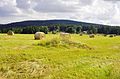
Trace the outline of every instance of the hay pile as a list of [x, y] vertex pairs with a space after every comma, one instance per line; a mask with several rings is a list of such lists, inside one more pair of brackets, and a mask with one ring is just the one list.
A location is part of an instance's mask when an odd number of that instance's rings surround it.
[[63, 40], [59, 38], [54, 38], [50, 40], [41, 40], [39, 44], [38, 43], [39, 46], [50, 47], [59, 47], [72, 48], [77, 48], [90, 49], [91, 51], [92, 48], [86, 44], [81, 43], [68, 40]]
[[45, 33], [43, 32], [36, 32], [34, 36], [34, 39], [37, 40], [41, 40], [45, 38]]
[[81, 32], [84, 34], [88, 34], [88, 32], [86, 31]]
[[10, 30], [7, 32], [7, 35], [14, 35], [14, 32]]
[[61, 32], [60, 35], [60, 39], [65, 40], [70, 40], [71, 39], [71, 35], [69, 33], [65, 33]]

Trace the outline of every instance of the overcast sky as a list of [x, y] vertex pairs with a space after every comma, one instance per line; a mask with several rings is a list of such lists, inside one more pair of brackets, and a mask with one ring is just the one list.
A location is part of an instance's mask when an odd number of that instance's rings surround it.
[[68, 19], [80, 21], [96, 23], [106, 24], [115, 25], [120, 25], [120, 0], [0, 0], [0, 23], [7, 23], [19, 21], [28, 20], [38, 20], [55, 19]]

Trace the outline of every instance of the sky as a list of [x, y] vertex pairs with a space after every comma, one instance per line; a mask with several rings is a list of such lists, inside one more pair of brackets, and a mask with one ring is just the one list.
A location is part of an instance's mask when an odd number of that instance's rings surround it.
[[4, 24], [14, 22], [28, 20], [42, 20], [59, 19], [63, 19], [79, 21], [94, 23], [105, 24], [111, 25], [115, 25], [120, 26], [120, 0], [0, 0], [0, 24]]

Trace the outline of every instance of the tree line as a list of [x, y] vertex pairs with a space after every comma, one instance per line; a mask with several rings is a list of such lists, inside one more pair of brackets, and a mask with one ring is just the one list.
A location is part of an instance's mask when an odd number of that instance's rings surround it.
[[26, 34], [34, 34], [35, 32], [39, 32], [37, 31], [43, 32], [47, 34], [50, 32], [54, 34], [56, 34], [58, 32], [62, 32], [73, 33], [74, 35], [74, 33], [78, 34], [84, 31], [87, 31], [88, 34], [94, 34], [98, 33], [103, 34], [115, 34], [120, 35], [120, 27], [118, 26], [107, 26], [93, 25], [88, 25], [88, 26], [77, 24], [79, 25], [74, 25], [70, 24], [72, 25], [64, 24], [51, 24], [53, 25], [43, 26], [34, 26], [20, 27], [12, 27], [4, 28], [0, 28], [0, 33], [6, 33], [10, 30], [14, 31], [15, 33]]

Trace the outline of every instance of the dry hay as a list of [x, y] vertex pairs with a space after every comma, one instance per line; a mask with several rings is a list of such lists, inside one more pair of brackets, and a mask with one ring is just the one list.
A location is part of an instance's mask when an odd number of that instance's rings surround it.
[[0, 40], [9, 40], [14, 38], [16, 38], [10, 35], [5, 35], [1, 37], [0, 36]]
[[50, 66], [46, 65], [39, 61], [22, 61], [24, 62], [20, 62], [16, 64], [11, 65], [7, 71], [6, 69], [6, 73], [5, 71], [1, 76], [5, 78], [14, 79], [27, 79], [25, 78], [30, 79], [36, 78], [35, 79], [43, 78], [48, 75], [49, 75], [50, 71], [51, 73]]
[[0, 77], [0, 79], [4, 79], [6, 78]]
[[86, 31], [81, 32], [84, 34], [88, 34], [88, 32]]
[[10, 30], [10, 31], [7, 32], [7, 35], [14, 35], [14, 32]]
[[46, 47], [58, 47], [71, 48], [77, 48], [90, 49], [91, 51], [92, 48], [86, 44], [84, 44], [82, 43], [69, 40], [63, 40], [58, 38], [54, 38], [52, 39], [48, 41], [49, 40], [45, 41], [46, 40], [40, 41], [40, 43], [38, 45]]
[[62, 33], [64, 32], [60, 33], [60, 38], [63, 40], [70, 40], [71, 39], [71, 35], [68, 33]]
[[45, 33], [43, 32], [36, 32], [34, 36], [35, 40], [41, 40], [45, 38]]

